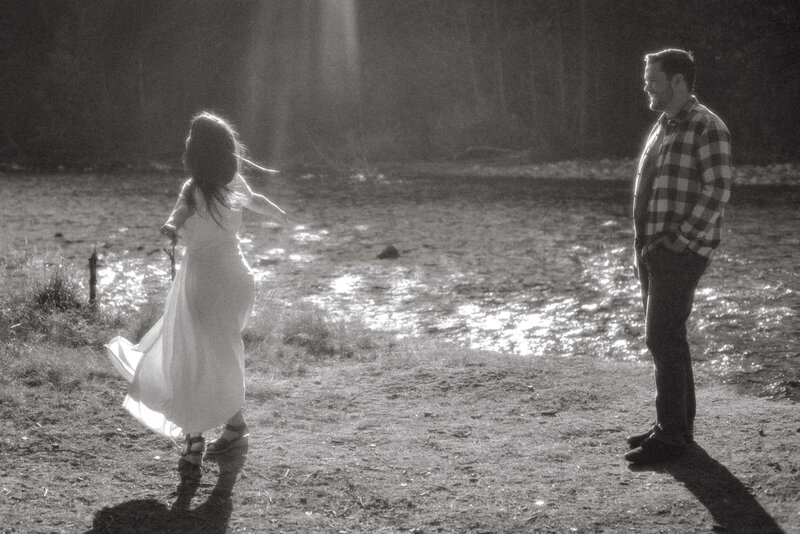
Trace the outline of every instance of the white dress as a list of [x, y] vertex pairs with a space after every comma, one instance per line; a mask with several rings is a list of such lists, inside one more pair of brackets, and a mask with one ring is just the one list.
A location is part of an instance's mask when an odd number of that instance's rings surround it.
[[[244, 369], [244, 349], [241, 334], [251, 313], [254, 296], [254, 278], [240, 250], [238, 233], [242, 220], [242, 209], [252, 200], [252, 191], [239, 175], [227, 186], [231, 191], [227, 198], [228, 207], [217, 204], [214, 212], [217, 222], [209, 214], [200, 190], [195, 190], [196, 211], [185, 223], [182, 234], [185, 244], [185, 252], [165, 304], [163, 315], [136, 345], [119, 335], [106, 345], [111, 360], [117, 370], [131, 383], [123, 405], [136, 419], [155, 432], [172, 438], [191, 433], [203, 432], [221, 425], [242, 408], [245, 396]], [[179, 205], [184, 202], [188, 180], [182, 189]]]

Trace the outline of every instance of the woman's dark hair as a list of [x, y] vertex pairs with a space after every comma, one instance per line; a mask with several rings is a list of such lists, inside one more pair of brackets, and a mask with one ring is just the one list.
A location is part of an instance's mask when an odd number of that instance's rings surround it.
[[689, 91], [693, 91], [696, 75], [696, 68], [692, 52], [679, 49], [666, 49], [658, 52], [645, 55], [645, 63], [659, 63], [661, 69], [666, 75], [668, 80], [671, 80], [674, 75], [678, 74], [682, 75]]
[[227, 207], [226, 194], [229, 190], [227, 186], [235, 177], [239, 170], [239, 156], [242, 149], [236, 131], [226, 120], [208, 112], [202, 112], [192, 119], [183, 160], [185, 168], [191, 174], [192, 179], [186, 193], [186, 201], [191, 208], [195, 208], [194, 189], [199, 189], [203, 195], [209, 214], [219, 223], [214, 214], [217, 203]]

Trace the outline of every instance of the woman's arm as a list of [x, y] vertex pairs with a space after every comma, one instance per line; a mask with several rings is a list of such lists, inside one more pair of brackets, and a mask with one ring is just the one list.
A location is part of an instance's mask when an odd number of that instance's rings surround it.
[[173, 244], [177, 242], [179, 230], [182, 228], [186, 220], [194, 214], [194, 210], [189, 206], [184, 197], [187, 187], [184, 187], [179, 196], [174, 209], [165, 223], [160, 228], [161, 233], [171, 238]]
[[285, 225], [288, 225], [289, 221], [287, 213], [282, 209], [266, 197], [257, 193], [253, 193], [249, 204], [245, 207], [257, 213], [268, 216], [274, 219], [279, 220]]

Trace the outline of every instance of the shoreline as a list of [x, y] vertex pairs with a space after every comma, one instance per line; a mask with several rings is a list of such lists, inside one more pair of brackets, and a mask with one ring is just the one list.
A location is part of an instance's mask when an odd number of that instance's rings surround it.
[[[602, 159], [594, 160], [568, 160], [538, 163], [500, 160], [450, 161], [374, 162], [363, 167], [334, 168], [324, 165], [288, 165], [283, 172], [283, 176], [338, 176], [367, 182], [383, 174], [396, 173], [401, 177], [492, 178], [572, 179], [610, 181], [632, 181], [635, 175], [637, 162], [633, 159]], [[108, 168], [101, 166], [90, 166], [79, 168], [60, 167], [43, 169], [12, 164], [0, 164], [0, 177], [5, 175], [106, 174], [152, 173], [170, 175], [184, 175], [183, 169], [168, 164], [155, 161], [139, 165], [121, 165]], [[733, 166], [733, 186], [800, 186], [800, 163], [785, 162], [764, 165], [744, 164]], [[281, 180], [281, 174], [274, 179]]]
[[[453, 177], [461, 176], [470, 177], [479, 177], [538, 178], [545, 179], [550, 178], [625, 181], [633, 182], [636, 172], [637, 160], [629, 159], [616, 160], [602, 159], [600, 160], [570, 160], [548, 163], [509, 163], [500, 161], [492, 162], [420, 162], [409, 164], [388, 164], [376, 167], [400, 171], [411, 175]], [[748, 185], [771, 186], [775, 185], [800, 186], [800, 164], [791, 163], [768, 165], [733, 165], [733, 184], [739, 186]]]

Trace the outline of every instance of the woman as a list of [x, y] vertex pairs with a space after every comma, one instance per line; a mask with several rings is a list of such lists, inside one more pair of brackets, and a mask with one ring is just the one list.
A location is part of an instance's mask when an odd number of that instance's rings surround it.
[[[184, 434], [186, 441], [180, 458], [194, 465], [200, 464], [204, 455], [216, 455], [247, 446], [250, 434], [242, 413], [245, 396], [244, 371], [244, 350], [241, 334], [251, 312], [254, 295], [254, 278], [240, 250], [238, 232], [241, 225], [243, 208], [286, 220], [286, 213], [265, 197], [252, 192], [240, 173], [242, 147], [232, 126], [218, 116], [205, 112], [193, 117], [183, 160], [191, 178], [184, 183], [175, 207], [160, 231], [175, 242], [182, 231], [186, 247], [185, 254], [166, 301], [163, 315], [137, 345], [121, 337], [114, 338], [107, 346], [113, 364], [131, 384], [123, 405], [135, 418], [154, 431], [174, 439]], [[225, 423], [225, 427], [220, 437], [206, 447], [202, 433]]]

